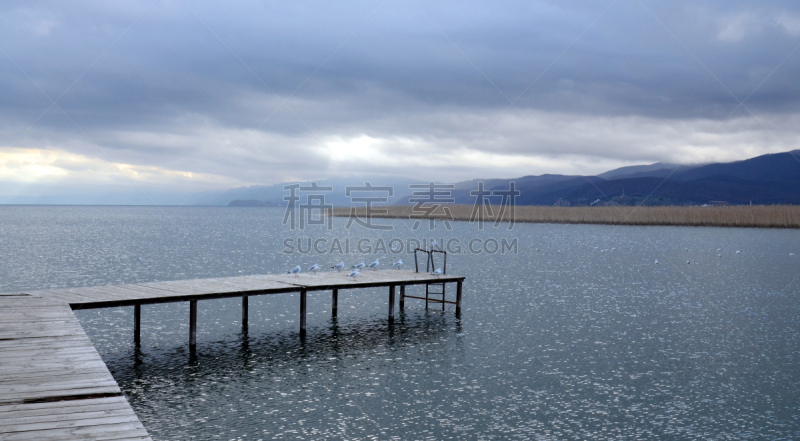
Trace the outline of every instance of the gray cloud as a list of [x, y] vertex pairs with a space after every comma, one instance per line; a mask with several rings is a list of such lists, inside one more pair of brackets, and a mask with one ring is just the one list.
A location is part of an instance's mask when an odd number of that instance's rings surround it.
[[[755, 5], [745, 1], [657, 2], [643, 0], [540, 2], [386, 2], [327, 2], [277, 4], [245, 1], [225, 4], [191, 1], [136, 2], [6, 2], [0, 5], [0, 48], [8, 58], [0, 56], [0, 147], [8, 148], [51, 105], [37, 87], [55, 100], [68, 90], [58, 103], [80, 130], [57, 109], [50, 109], [16, 146], [20, 148], [50, 148], [115, 162], [202, 174], [218, 172], [236, 182], [257, 183], [378, 169], [392, 174], [411, 174], [407, 156], [429, 154], [443, 158], [432, 167], [417, 164], [412, 173], [462, 178], [472, 174], [503, 176], [541, 172], [595, 172], [599, 164], [611, 166], [651, 160], [728, 160], [796, 146], [797, 132], [785, 123], [794, 120], [800, 100], [800, 51], [792, 53], [800, 42], [800, 6], [787, 2]], [[346, 144], [356, 139], [378, 140], [332, 153], [329, 143]], [[463, 163], [446, 165], [474, 154], [483, 154], [485, 167]], [[737, 132], [731, 121], [750, 129], [746, 137]], [[369, 149], [382, 152], [385, 162], [370, 157]], [[529, 158], [512, 162], [521, 166], [504, 166], [504, 158]], [[748, 96], [746, 108], [735, 107]], [[392, 157], [399, 148], [406, 157]], [[287, 108], [277, 108], [287, 98]]]

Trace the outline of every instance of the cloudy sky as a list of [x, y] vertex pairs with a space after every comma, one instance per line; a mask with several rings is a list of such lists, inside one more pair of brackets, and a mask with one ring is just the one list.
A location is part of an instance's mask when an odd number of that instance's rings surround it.
[[0, 196], [121, 191], [183, 193], [298, 180], [369, 176], [403, 177], [450, 182], [481, 177], [513, 177], [541, 173], [593, 174], [620, 166], [661, 161], [684, 163], [736, 160], [800, 147], [800, 4], [794, 1], [617, 0], [515, 1], [500, 2], [387, 0], [283, 2], [251, 1], [145, 0], [141, 1], [1, 2], [0, 14]]

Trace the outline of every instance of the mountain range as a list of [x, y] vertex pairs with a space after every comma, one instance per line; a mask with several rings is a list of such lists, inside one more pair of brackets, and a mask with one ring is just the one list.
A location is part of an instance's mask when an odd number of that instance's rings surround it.
[[[456, 203], [473, 204], [477, 198], [472, 194], [482, 181], [486, 191], [508, 190], [512, 181], [519, 194], [515, 199], [517, 205], [552, 205], [575, 206], [606, 205], [685, 205], [800, 204], [800, 149], [795, 151], [764, 155], [745, 160], [727, 163], [713, 163], [688, 166], [664, 163], [623, 167], [594, 176], [548, 174], [537, 176], [527, 176], [511, 179], [479, 179], [455, 183], [449, 198]], [[283, 197], [288, 194], [283, 188], [284, 184], [269, 186], [258, 186], [228, 190], [205, 202], [220, 205], [285, 206]], [[357, 181], [344, 180], [340, 181], [319, 181], [319, 185], [335, 186], [326, 201], [337, 206], [349, 205], [353, 202], [343, 192], [344, 185], [358, 185]], [[390, 182], [395, 191], [388, 204], [408, 204], [411, 193], [409, 186], [412, 180]], [[501, 202], [501, 196], [488, 196], [487, 201], [497, 204]], [[373, 179], [373, 185], [378, 185], [379, 179]]]

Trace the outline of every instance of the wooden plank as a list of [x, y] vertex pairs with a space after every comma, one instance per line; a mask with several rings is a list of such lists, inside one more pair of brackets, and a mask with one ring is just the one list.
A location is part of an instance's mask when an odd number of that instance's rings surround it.
[[0, 298], [0, 305], [2, 305], [3, 309], [10, 308], [40, 308], [63, 307], [63, 302], [57, 301], [52, 301], [45, 298], [33, 296], [8, 296]]
[[140, 284], [46, 290], [34, 292], [38, 296], [68, 303], [77, 308], [122, 306], [143, 303], [157, 303], [169, 301], [180, 301], [278, 293], [304, 289], [308, 290], [322, 290], [342, 288], [361, 288], [395, 285], [402, 286], [414, 284], [452, 282], [463, 281], [463, 277], [448, 275], [437, 276], [405, 270], [381, 270], [379, 271], [364, 271], [355, 279], [348, 277], [347, 272], [335, 272], [303, 273], [295, 275], [254, 275], [205, 279], [153, 282]]
[[[38, 338], [37, 343], [38, 347], [44, 349], [53, 349], [66, 348], [76, 346], [84, 346], [85, 342], [82, 336], [78, 335], [71, 335], [67, 336], [47, 338], [47, 337]], [[25, 342], [25, 339], [10, 339], [8, 340], [0, 340], [0, 351], [10, 351], [19, 348], [29, 348], [29, 343]]]
[[116, 422], [100, 420], [96, 421], [87, 421], [73, 427], [55, 427], [47, 429], [30, 426], [25, 430], [8, 433], [3, 437], [4, 441], [14, 441], [23, 440], [28, 441], [34, 439], [38, 441], [63, 440], [118, 440], [133, 437], [145, 437], [149, 439], [145, 430], [138, 421], [124, 421]]
[[67, 303], [95, 301], [98, 300], [86, 294], [87, 290], [77, 288], [68, 288], [62, 289], [44, 290], [32, 293], [30, 294], [38, 296], [44, 299], [50, 299], [62, 301], [66, 301]]
[[101, 406], [105, 408], [113, 409], [130, 407], [124, 396], [116, 396], [114, 397], [109, 397], [74, 400], [69, 400], [69, 406], [65, 406], [63, 402], [49, 402], [0, 405], [0, 413], [4, 419], [8, 415], [19, 415], [24, 416], [34, 414], [46, 414], [54, 412], [63, 413], [81, 412], [83, 408], [89, 406]]
[[[1, 296], [0, 301], [0, 406], [0, 440], [71, 440], [82, 439], [101, 440], [128, 439], [151, 440], [146, 431], [122, 395], [121, 391], [67, 303], [36, 296]], [[88, 289], [81, 297], [56, 294], [54, 298], [78, 300], [107, 298], [111, 296], [130, 295], [122, 289], [106, 290]], [[111, 401], [101, 396], [116, 396]]]
[[136, 419], [136, 416], [131, 414], [130, 410], [125, 408], [111, 409], [98, 408], [90, 411], [86, 410], [77, 415], [74, 413], [48, 413], [43, 415], [27, 416], [5, 416], [0, 421], [0, 430], [12, 426], [17, 427], [42, 423], [51, 424], [68, 423], [73, 426], [79, 422], [85, 422], [102, 418], [125, 418], [130, 421]]
[[311, 290], [324, 290], [336, 288], [350, 288], [388, 286], [392, 284], [400, 285], [449, 282], [463, 280], [463, 277], [449, 275], [433, 276], [426, 273], [417, 273], [405, 270], [384, 270], [380, 271], [363, 271], [355, 280], [347, 275], [350, 273], [340, 272], [342, 273], [330, 272], [312, 274], [304, 273], [292, 275], [283, 275], [275, 276], [273, 280], [293, 284]]

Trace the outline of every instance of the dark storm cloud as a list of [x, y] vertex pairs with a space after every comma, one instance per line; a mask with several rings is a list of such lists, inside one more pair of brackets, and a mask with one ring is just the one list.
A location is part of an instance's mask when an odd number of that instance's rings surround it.
[[[275, 104], [269, 92], [192, 14], [196, 14], [262, 81], [281, 97], [292, 93], [361, 23], [366, 22], [296, 95], [322, 100], [372, 87], [428, 104], [479, 107], [508, 105], [506, 99], [482, 76], [481, 71], [508, 97], [514, 100], [594, 19], [598, 21], [517, 101], [520, 107], [599, 113], [625, 113], [667, 116], [720, 116], [736, 102], [725, 87], [743, 100], [800, 40], [768, 16], [778, 17], [777, 6], [761, 7], [729, 2], [699, 5], [695, 2], [645, 3], [655, 16], [637, 1], [617, 1], [600, 17], [609, 2], [505, 3], [453, 2], [438, 6], [408, 2], [389, 2], [368, 20], [380, 2], [316, 2], [290, 6], [239, 1], [222, 6], [186, 1], [191, 13], [177, 1], [167, 0], [157, 2], [65, 96], [61, 106], [87, 118], [83, 123], [153, 122], [192, 111], [240, 121], [248, 112], [241, 98], [254, 93]], [[30, 4], [4, 3], [2, 48], [50, 97], [57, 97], [147, 9], [151, 2], [109, 3], [105, 2]], [[797, 73], [800, 57], [791, 58], [750, 101], [752, 107], [767, 111], [795, 110], [798, 96]], [[3, 59], [4, 111], [11, 113], [27, 107], [42, 108], [39, 93]], [[738, 16], [741, 36], [739, 41], [721, 38], [726, 20], [736, 21]], [[684, 44], [720, 79], [721, 84], [680, 44]], [[779, 13], [791, 14], [800, 9], [786, 2]], [[253, 124], [261, 114], [242, 124]]]
[[[695, 120], [723, 120], [758, 87], [733, 117], [747, 117], [749, 108], [769, 124], [769, 115], [794, 115], [800, 101], [800, 52], [790, 55], [800, 42], [800, 6], [792, 2], [697, 1], [607, 0], [603, 1], [475, 2], [352, 1], [348, 2], [209, 2], [165, 0], [133, 2], [5, 2], [0, 5], [0, 50], [0, 87], [3, 146], [11, 145], [50, 105], [37, 87], [58, 102], [69, 118], [52, 108], [20, 142], [18, 146], [57, 146], [89, 156], [99, 156], [93, 141], [109, 151], [114, 161], [176, 167], [209, 173], [231, 153], [237, 167], [282, 163], [288, 168], [304, 166], [290, 157], [302, 152], [318, 171], [339, 161], [319, 146], [319, 138], [367, 135], [389, 139], [412, 138], [436, 145], [520, 155], [530, 152], [586, 154], [621, 160], [636, 160], [628, 145], [613, 137], [590, 148], [556, 133], [536, 138], [524, 130], [526, 115], [575, 115], [599, 118], [584, 127], [605, 124], [603, 117], [648, 118], [678, 124]], [[509, 114], [522, 120], [497, 124], [482, 142], [471, 144], [512, 100], [516, 101]], [[648, 158], [665, 159], [668, 152], [653, 142]], [[644, 124], [632, 122], [619, 130], [632, 130]], [[293, 94], [284, 110], [278, 104]], [[575, 133], [566, 124], [563, 133]], [[235, 146], [248, 145], [238, 154]]]

